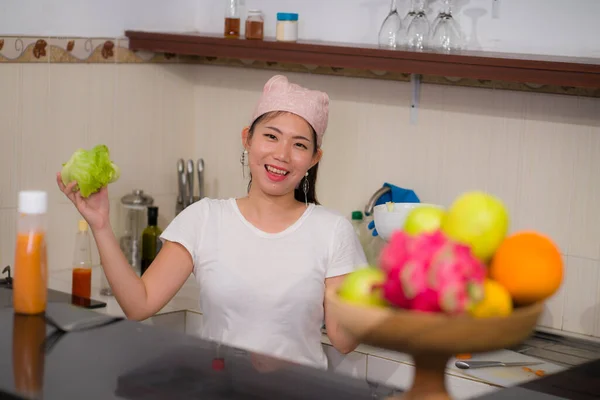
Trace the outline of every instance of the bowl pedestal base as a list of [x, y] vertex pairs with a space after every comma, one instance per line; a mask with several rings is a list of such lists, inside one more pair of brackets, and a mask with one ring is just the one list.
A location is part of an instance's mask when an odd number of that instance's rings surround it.
[[445, 369], [450, 356], [431, 354], [424, 354], [413, 357], [415, 368], [415, 373], [411, 387], [406, 389], [404, 393], [385, 399], [388, 400], [450, 400], [451, 398], [446, 387], [445, 376]]
[[329, 287], [326, 293], [327, 309], [351, 335], [355, 337], [359, 343], [411, 355], [414, 361], [415, 372], [411, 387], [399, 396], [389, 398], [389, 400], [447, 400], [451, 399], [446, 386], [445, 372], [448, 361], [456, 354], [469, 353], [483, 353], [513, 347], [523, 342], [533, 331], [544, 309], [544, 301], [517, 308], [507, 317], [474, 318], [466, 314], [455, 316], [438, 313], [429, 313], [398, 309], [353, 305], [339, 298], [335, 287]]

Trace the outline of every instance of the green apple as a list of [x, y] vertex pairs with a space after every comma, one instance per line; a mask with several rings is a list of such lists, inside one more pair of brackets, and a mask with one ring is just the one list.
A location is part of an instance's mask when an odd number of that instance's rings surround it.
[[446, 213], [442, 221], [441, 230], [450, 238], [458, 242], [462, 242], [470, 247], [473, 255], [486, 264], [492, 257], [498, 247], [506, 236], [509, 226], [509, 215], [502, 201], [493, 195], [478, 191], [471, 191], [457, 197]]
[[380, 285], [384, 283], [386, 279], [386, 275], [383, 271], [375, 267], [369, 266], [354, 271], [346, 276], [338, 289], [338, 295], [345, 301], [353, 304], [380, 307], [384, 307], [388, 304], [383, 297], [381, 288], [375, 288], [376, 285]]
[[422, 205], [424, 206], [419, 206], [411, 210], [405, 221], [403, 229], [407, 234], [415, 236], [425, 232], [433, 232], [440, 228], [442, 220], [445, 214], [445, 210], [440, 207], [432, 205]]

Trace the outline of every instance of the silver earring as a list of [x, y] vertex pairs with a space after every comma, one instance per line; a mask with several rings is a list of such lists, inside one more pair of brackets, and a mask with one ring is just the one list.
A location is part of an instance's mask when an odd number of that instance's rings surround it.
[[310, 173], [306, 172], [302, 187], [305, 195], [305, 203], [308, 208], [308, 201], [307, 196], [309, 188], [308, 176], [309, 174]]
[[245, 167], [249, 166], [248, 165], [248, 151], [245, 149], [242, 153], [240, 157], [240, 163], [242, 166], [243, 177], [245, 178]]

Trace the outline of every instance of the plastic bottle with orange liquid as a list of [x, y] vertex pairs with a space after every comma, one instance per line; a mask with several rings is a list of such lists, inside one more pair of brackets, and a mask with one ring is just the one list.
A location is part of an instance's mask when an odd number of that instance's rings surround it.
[[78, 231], [76, 235], [72, 272], [72, 295], [86, 299], [90, 298], [91, 294], [92, 263], [91, 256], [91, 239], [87, 223], [84, 219], [78, 221]]
[[47, 193], [42, 191], [22, 191], [19, 193], [18, 208], [17, 235], [15, 253], [13, 289], [13, 302], [14, 312], [18, 314], [33, 315], [45, 313], [47, 301], [47, 264], [46, 229]]

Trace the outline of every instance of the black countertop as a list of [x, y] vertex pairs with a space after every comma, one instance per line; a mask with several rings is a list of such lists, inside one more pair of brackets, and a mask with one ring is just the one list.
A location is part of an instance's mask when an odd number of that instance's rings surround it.
[[[383, 398], [392, 393], [392, 389], [381, 385], [371, 385], [363, 379], [355, 379], [335, 373], [289, 363], [206, 341], [196, 337], [126, 320], [120, 320], [92, 329], [61, 334], [47, 324], [42, 317], [15, 316], [11, 307], [11, 291], [0, 287], [0, 398], [25, 398], [38, 396], [47, 399], [185, 399], [189, 398], [216, 399], [364, 399]], [[512, 399], [550, 400], [557, 399], [600, 399], [600, 360], [512, 388], [505, 389], [480, 398], [489, 400]], [[109, 323], [111, 317], [67, 304], [50, 301], [46, 314], [61, 323], [103, 318]]]
[[[394, 389], [380, 385], [371, 386], [364, 380], [354, 379], [334, 373], [285, 362], [203, 340], [199, 338], [123, 319], [94, 329], [59, 334], [41, 317], [17, 316], [10, 306], [11, 290], [0, 288], [0, 393], [13, 398], [27, 398], [31, 394], [47, 400], [90, 399], [274, 399], [372, 399], [374, 393], [384, 397], [392, 393]], [[49, 302], [46, 314], [60, 324], [67, 322], [104, 319], [108, 322], [111, 317], [64, 303]]]

